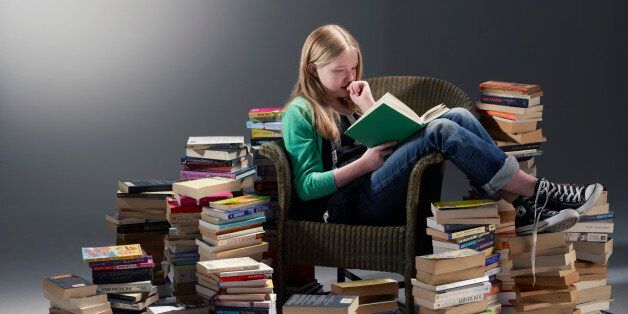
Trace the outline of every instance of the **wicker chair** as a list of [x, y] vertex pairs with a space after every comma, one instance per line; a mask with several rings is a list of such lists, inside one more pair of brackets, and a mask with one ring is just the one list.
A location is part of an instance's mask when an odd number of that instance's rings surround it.
[[[293, 182], [289, 161], [283, 143], [280, 141], [263, 145], [260, 153], [273, 161], [277, 171], [279, 191], [277, 275], [279, 280], [277, 290], [279, 312], [285, 300], [286, 274], [286, 265], [315, 265], [339, 268], [339, 280], [345, 275], [352, 280], [357, 279], [347, 272], [346, 268], [399, 273], [404, 276], [404, 282], [400, 282], [400, 287], [412, 287], [410, 281], [415, 275], [415, 256], [431, 253], [431, 241], [425, 235], [425, 218], [430, 211], [430, 203], [440, 199], [444, 167], [444, 156], [439, 153], [430, 154], [417, 161], [410, 175], [406, 204], [406, 225], [382, 227], [336, 224], [297, 220], [291, 212], [300, 210], [291, 206], [294, 198], [298, 197], [292, 186]], [[375, 99], [379, 99], [385, 92], [390, 92], [401, 100], [416, 112], [420, 114], [437, 104], [444, 103], [450, 107], [464, 107], [471, 110], [473, 105], [469, 98], [462, 90], [450, 83], [434, 78], [405, 76], [407, 77], [383, 77], [368, 79]], [[404, 312], [412, 313], [415, 308], [410, 288], [404, 291], [406, 299]]]

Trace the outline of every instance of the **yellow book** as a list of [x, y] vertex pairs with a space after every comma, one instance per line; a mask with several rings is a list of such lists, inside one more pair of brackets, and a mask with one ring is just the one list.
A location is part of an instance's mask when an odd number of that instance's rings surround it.
[[282, 133], [281, 131], [262, 129], [252, 129], [252, 138], [280, 138], [282, 137]]

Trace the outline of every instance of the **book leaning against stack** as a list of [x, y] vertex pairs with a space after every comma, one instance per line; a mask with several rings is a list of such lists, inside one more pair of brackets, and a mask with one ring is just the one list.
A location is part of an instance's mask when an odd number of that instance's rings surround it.
[[151, 256], [147, 256], [138, 243], [120, 246], [94, 247], [86, 247], [82, 248], [83, 261], [88, 263], [92, 271], [92, 282], [98, 286], [97, 290], [102, 293], [106, 293], [108, 301], [112, 309], [132, 311], [143, 311], [150, 305], [158, 301], [159, 297], [156, 286], [151, 283], [153, 272], [154, 263]]
[[248, 257], [220, 259], [215, 260], [198, 262], [196, 266], [198, 279], [197, 290], [200, 296], [210, 301], [214, 308], [214, 312], [218, 314], [229, 313], [276, 313], [276, 296], [273, 291], [272, 277], [273, 269], [267, 265]]
[[74, 313], [97, 314], [107, 314], [112, 313], [110, 304], [107, 300], [107, 294], [102, 293], [97, 291], [97, 286], [86, 280], [76, 275], [70, 274], [52, 276], [45, 279], [43, 283], [43, 296], [50, 301], [50, 313]]
[[164, 237], [168, 232], [170, 225], [166, 218], [166, 198], [172, 196], [172, 185], [174, 181], [170, 179], [136, 179], [134, 180], [118, 180], [117, 188], [116, 213], [106, 215], [106, 222], [109, 229], [116, 233], [116, 245], [135, 244], [140, 244], [145, 252], [152, 257], [155, 264], [153, 278], [153, 284], [163, 284], [165, 274], [161, 264], [164, 259]]
[[196, 294], [196, 264], [200, 259], [196, 242], [201, 236], [199, 225], [199, 221], [203, 206], [207, 206], [210, 202], [232, 197], [232, 191], [239, 191], [240, 185], [236, 180], [217, 177], [173, 183], [174, 198], [168, 198], [167, 216], [172, 226], [166, 240], [166, 255], [168, 259], [167, 285], [178, 301], [192, 303], [203, 300]]
[[508, 155], [515, 156], [520, 163], [520, 169], [529, 174], [536, 177], [536, 165], [534, 157], [542, 155], [543, 151], [542, 146], [546, 141], [539, 124], [542, 120], [543, 105], [540, 97], [544, 95], [539, 84], [528, 84], [494, 81], [487, 81], [479, 85], [481, 93], [480, 100], [476, 105], [480, 117], [480, 121], [499, 147]]
[[488, 276], [485, 276], [485, 254], [468, 248], [460, 250], [453, 250], [440, 253], [416, 257], [417, 276], [412, 279], [412, 294], [414, 298], [414, 302], [420, 306], [420, 313], [475, 313], [484, 311], [488, 309], [500, 309], [498, 304], [488, 304], [485, 295], [491, 292], [491, 284]]
[[612, 286], [607, 283], [608, 275], [608, 263], [613, 251], [614, 212], [610, 210], [608, 199], [608, 191], [604, 190], [591, 210], [580, 216], [579, 222], [571, 228], [565, 231], [565, 240], [573, 246], [576, 256], [575, 268], [579, 275], [579, 280], [574, 283], [577, 296], [577, 307], [583, 313], [590, 311], [606, 311], [610, 308]]

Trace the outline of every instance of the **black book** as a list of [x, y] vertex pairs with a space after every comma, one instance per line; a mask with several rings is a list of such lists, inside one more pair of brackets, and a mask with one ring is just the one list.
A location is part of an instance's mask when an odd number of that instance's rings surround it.
[[153, 222], [150, 222], [134, 224], [120, 225], [116, 226], [116, 233], [138, 233], [154, 231], [160, 231], [169, 230], [171, 226], [168, 221], [157, 221]]
[[315, 313], [355, 313], [358, 306], [358, 296], [318, 295], [293, 294], [283, 306], [283, 313], [288, 314], [296, 314], [308, 311], [309, 312], [317, 311]]
[[241, 164], [247, 157], [240, 157], [235, 159], [229, 160], [223, 161], [225, 160], [220, 160], [200, 158], [190, 157], [184, 156], [186, 157], [181, 157], [181, 164], [188, 165], [192, 165], [215, 166], [226, 166], [233, 167]]
[[152, 268], [136, 268], [134, 269], [128, 269], [105, 271], [92, 271], [92, 278], [94, 284], [107, 284], [124, 283], [140, 281], [152, 281]]
[[138, 193], [149, 192], [168, 191], [172, 191], [172, 184], [176, 182], [176, 181], [169, 179], [143, 179], [141, 180], [134, 180], [118, 181], [118, 190], [123, 193]]
[[271, 313], [270, 309], [259, 308], [245, 307], [234, 307], [220, 306], [216, 306], [215, 309], [215, 313], [218, 314], [236, 314], [234, 313], [243, 314], [266, 314]]
[[502, 146], [498, 147], [503, 151], [505, 152], [518, 151], [524, 150], [541, 149], [542, 144], [539, 142], [535, 143], [521, 144]]

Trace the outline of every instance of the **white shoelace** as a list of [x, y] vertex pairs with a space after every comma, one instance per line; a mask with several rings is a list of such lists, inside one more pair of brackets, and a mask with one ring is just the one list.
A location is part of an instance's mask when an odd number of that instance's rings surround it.
[[[540, 179], [538, 190], [537, 189], [535, 198], [534, 207], [534, 220], [532, 234], [532, 248], [530, 256], [531, 265], [533, 278], [533, 282], [532, 286], [535, 286], [536, 278], [536, 271], [535, 267], [536, 251], [538, 224], [540, 217], [545, 209], [549, 198], [549, 187], [550, 185], [548, 181], [544, 179]], [[543, 205], [537, 213], [537, 209], [538, 199], [542, 191], [546, 193], [545, 201]]]
[[585, 187], [579, 187], [567, 185], [559, 185], [554, 183], [550, 183], [550, 188], [548, 192], [548, 197], [552, 196], [556, 197], [561, 201], [568, 201], [566, 202], [576, 201], [581, 202], [582, 191]]

